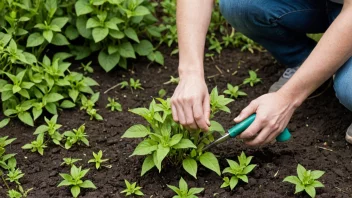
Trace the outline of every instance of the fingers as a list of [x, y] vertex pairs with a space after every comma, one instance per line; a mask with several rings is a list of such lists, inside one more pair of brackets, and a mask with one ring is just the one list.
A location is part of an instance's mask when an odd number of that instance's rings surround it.
[[176, 106], [174, 103], [171, 103], [172, 113], [173, 119], [175, 122], [179, 122], [179, 119]]
[[202, 103], [198, 102], [193, 105], [193, 116], [197, 126], [204, 131], [208, 131], [208, 125], [206, 121], [206, 115], [207, 114], [203, 113], [203, 108]]
[[255, 138], [255, 137], [263, 128], [263, 124], [258, 118], [258, 116], [251, 125], [243, 132], [238, 136], [238, 138], [243, 139], [251, 139]]
[[254, 113], [255, 113], [258, 107], [258, 105], [256, 101], [257, 100], [253, 100], [247, 107], [243, 109], [239, 115], [233, 120], [237, 123], [238, 123], [242, 121]]
[[210, 112], [211, 114], [210, 105], [210, 97], [208, 93], [207, 93], [205, 97], [204, 96], [203, 105], [203, 110], [204, 118], [208, 126], [210, 126]]
[[184, 116], [186, 121], [185, 123], [180, 123], [183, 125], [189, 128], [193, 129], [197, 129], [198, 127], [194, 118], [193, 107], [192, 103], [195, 102], [191, 99], [188, 99], [187, 102], [183, 103], [182, 107], [183, 107]]
[[260, 146], [264, 144], [265, 144], [266, 141], [268, 137], [271, 133], [271, 129], [267, 127], [265, 128], [258, 133], [258, 134], [253, 140], [247, 141], [245, 143], [250, 146]]

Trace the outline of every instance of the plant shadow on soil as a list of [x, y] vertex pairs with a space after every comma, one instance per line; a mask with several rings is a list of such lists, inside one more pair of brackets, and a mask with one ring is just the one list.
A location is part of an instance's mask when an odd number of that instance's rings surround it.
[[[69, 168], [60, 166], [63, 157], [71, 157], [84, 159], [77, 164], [91, 169], [86, 178], [92, 180], [98, 188], [97, 190], [83, 190], [80, 197], [96, 198], [123, 197], [119, 192], [124, 189], [124, 179], [138, 182], [147, 197], [172, 197], [172, 191], [167, 188], [166, 184], [176, 185], [182, 175], [191, 187], [202, 187], [206, 189], [199, 197], [273, 197], [309, 197], [303, 194], [294, 195], [294, 185], [281, 182], [285, 176], [296, 174], [297, 162], [309, 169], [325, 170], [326, 174], [320, 179], [327, 187], [317, 190], [317, 197], [351, 197], [352, 191], [352, 148], [344, 140], [345, 131], [352, 120], [352, 114], [339, 103], [331, 87], [320, 96], [306, 101], [295, 113], [288, 126], [293, 136], [288, 143], [277, 143], [261, 148], [248, 148], [239, 141], [231, 140], [211, 150], [220, 158], [220, 165], [223, 170], [227, 165], [225, 158], [237, 160], [236, 156], [243, 151], [248, 155], [254, 156], [253, 163], [258, 165], [250, 175], [248, 184], [240, 183], [232, 192], [227, 189], [219, 189], [223, 178], [210, 171], [203, 168], [199, 169], [197, 181], [180, 168], [166, 164], [161, 173], [154, 169], [141, 178], [140, 175], [143, 157], [128, 157], [140, 140], [120, 139], [122, 135], [127, 128], [137, 123], [146, 123], [141, 118], [129, 112], [128, 109], [139, 107], [148, 106], [154, 96], [156, 98], [161, 87], [167, 90], [167, 96], [171, 97], [176, 86], [162, 84], [170, 79], [170, 75], [177, 76], [178, 60], [176, 56], [170, 57], [166, 56], [164, 67], [153, 64], [147, 69], [149, 62], [145, 59], [141, 59], [133, 63], [130, 70], [117, 69], [107, 74], [97, 66], [95, 73], [91, 75], [101, 85], [94, 90], [102, 92], [96, 107], [104, 118], [104, 122], [90, 121], [88, 115], [78, 109], [70, 110], [61, 112], [58, 122], [63, 125], [61, 132], [77, 127], [86, 122], [86, 129], [91, 147], [75, 146], [68, 151], [52, 144], [45, 150], [44, 157], [21, 149], [20, 147], [36, 138], [32, 134], [35, 129], [25, 126], [16, 120], [0, 131], [2, 136], [7, 135], [18, 139], [6, 150], [16, 153], [19, 166], [25, 174], [22, 183], [26, 188], [35, 188], [28, 197], [34, 198], [63, 197], [71, 197], [70, 191], [66, 187], [56, 188], [57, 184], [62, 180], [59, 174], [69, 172]], [[248, 53], [227, 49], [220, 56], [214, 59], [205, 61], [205, 73], [209, 90], [217, 86], [220, 92], [224, 91], [228, 82], [234, 85], [241, 84], [242, 80], [248, 76], [248, 69], [258, 69], [258, 76], [264, 81], [254, 87], [244, 86], [243, 89], [249, 96], [241, 98], [230, 104], [231, 114], [221, 113], [215, 117], [226, 128], [231, 127], [233, 118], [252, 100], [261, 95], [266, 93], [272, 83], [278, 79], [284, 68], [273, 60], [270, 54], [264, 52]], [[105, 94], [103, 92], [118, 83], [131, 77], [140, 79], [145, 90], [139, 90], [132, 93], [129, 89], [121, 90], [117, 88]], [[92, 151], [104, 150], [104, 158], [110, 158], [111, 169], [104, 168], [96, 171], [93, 165], [86, 162], [92, 157]], [[124, 112], [110, 112], [105, 108], [108, 97], [118, 98], [123, 107]], [[6, 189], [1, 183], [0, 197], [6, 197]], [[325, 147], [332, 150], [326, 150], [318, 147]], [[165, 49], [166, 54], [170, 54], [169, 50]]]

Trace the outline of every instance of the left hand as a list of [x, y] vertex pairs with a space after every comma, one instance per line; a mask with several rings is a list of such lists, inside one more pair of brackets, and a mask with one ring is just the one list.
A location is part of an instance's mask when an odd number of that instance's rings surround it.
[[254, 122], [242, 133], [237, 137], [243, 139], [247, 145], [254, 146], [260, 146], [265, 145], [273, 141], [284, 129], [287, 125], [293, 114], [295, 110], [298, 106], [294, 104], [293, 99], [283, 94], [278, 92], [266, 94], [254, 100], [245, 108], [241, 112], [234, 120], [236, 123], [240, 122], [248, 117], [254, 113], [257, 114]]

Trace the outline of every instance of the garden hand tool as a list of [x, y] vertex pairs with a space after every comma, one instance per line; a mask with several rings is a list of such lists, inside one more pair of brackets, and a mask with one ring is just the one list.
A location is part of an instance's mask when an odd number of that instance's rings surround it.
[[[212, 147], [225, 141], [231, 138], [233, 138], [245, 131], [253, 122], [255, 120], [256, 114], [253, 114], [241, 122], [229, 129], [227, 134], [226, 134], [213, 142], [204, 148], [203, 147], [203, 151], [205, 151]], [[280, 142], [284, 142], [289, 140], [291, 136], [291, 135], [288, 129], [286, 127], [282, 133], [276, 137], [276, 141]]]

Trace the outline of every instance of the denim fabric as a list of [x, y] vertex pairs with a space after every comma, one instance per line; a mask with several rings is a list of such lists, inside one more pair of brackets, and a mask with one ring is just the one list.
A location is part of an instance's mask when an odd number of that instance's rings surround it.
[[[295, 67], [300, 65], [309, 55], [317, 43], [305, 35], [308, 33], [323, 33], [330, 25], [340, 12], [342, 8], [341, 4], [334, 3], [328, 0], [220, 0], [220, 10], [227, 21], [236, 29], [263, 46], [280, 62], [289, 67]], [[336, 74], [334, 82], [334, 87], [338, 98], [342, 104], [352, 111], [352, 58], [340, 68]]]

